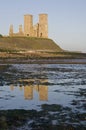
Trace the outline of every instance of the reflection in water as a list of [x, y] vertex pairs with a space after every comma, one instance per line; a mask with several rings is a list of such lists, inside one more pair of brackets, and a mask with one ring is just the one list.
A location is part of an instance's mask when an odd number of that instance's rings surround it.
[[22, 91], [23, 90], [23, 86], [19, 86], [19, 90]]
[[29, 100], [33, 99], [33, 86], [24, 86], [24, 95], [25, 99], [29, 99]]
[[47, 86], [39, 85], [38, 86], [34, 86], [34, 88], [39, 94], [39, 100], [43, 101], [47, 101], [48, 99], [48, 87]]
[[[32, 100], [33, 98], [34, 91], [38, 92], [39, 96], [39, 100], [42, 101], [47, 101], [48, 99], [48, 86], [42, 85], [26, 85], [24, 86], [19, 86], [19, 90], [22, 91], [23, 89], [24, 93], [24, 99], [27, 100]], [[12, 91], [16, 88], [12, 85], [10, 87], [11, 92]], [[41, 81], [41, 83], [45, 82], [46, 81], [42, 81], [40, 79], [39, 83]]]
[[[86, 85], [86, 65], [72, 64], [41, 64], [43, 65], [35, 64], [14, 64], [12, 65], [1, 73], [0, 74], [0, 110], [15, 109], [26, 109], [33, 110], [31, 109], [39, 110], [41, 105], [44, 104], [62, 104], [60, 105], [71, 107], [71, 103], [73, 107], [74, 103], [76, 107], [75, 109], [74, 107], [74, 111], [78, 109], [78, 108], [83, 111], [85, 107], [86, 93], [85, 95]], [[76, 97], [77, 95], [77, 99], [76, 101]], [[10, 83], [10, 87], [9, 85]], [[79, 105], [80, 103], [80, 107]]]
[[14, 86], [12, 84], [10, 87], [11, 92], [12, 91], [14, 90]]
[[47, 100], [48, 100], [48, 87], [44, 86], [39, 86], [39, 99], [43, 101], [44, 99], [44, 101]]
[[[3, 74], [0, 75], [0, 110], [7, 110], [9, 111], [6, 111], [7, 118], [5, 118], [5, 114], [1, 111], [2, 115], [0, 119], [2, 118], [1, 123], [2, 123], [6, 124], [6, 128], [9, 126], [5, 123], [9, 123], [12, 119], [12, 117], [10, 121], [10, 115], [9, 110], [13, 109], [14, 111], [14, 116], [13, 121], [15, 118], [15, 112], [20, 115], [18, 119], [20, 119], [22, 124], [23, 120], [21, 119], [28, 119], [29, 119], [27, 125], [32, 129], [36, 129], [30, 127], [33, 126], [33, 125], [40, 129], [41, 128], [49, 125], [47, 128], [51, 128], [50, 127], [50, 123], [52, 127], [57, 129], [57, 125], [59, 128], [59, 122], [62, 126], [63, 124], [64, 129], [68, 128], [73, 129], [72, 125], [74, 125], [74, 129], [80, 128], [81, 125], [81, 129], [85, 129], [86, 123], [86, 115], [85, 117], [86, 111], [86, 63], [85, 65], [73, 64], [44, 64], [40, 65], [36, 64], [22, 64], [16, 65], [16, 64], [11, 66], [7, 71], [3, 71]], [[23, 109], [31, 111], [26, 112], [24, 118], [21, 117], [24, 117], [20, 114], [23, 113], [24, 115], [25, 111], [24, 112]], [[28, 127], [22, 127], [22, 129], [28, 129]], [[16, 111], [18, 108], [20, 112]], [[27, 117], [29, 113], [30, 117]], [[20, 126], [20, 121], [18, 123]], [[16, 69], [16, 73], [14, 73], [15, 71]], [[11, 86], [8, 85], [10, 84]], [[64, 126], [65, 123], [65, 128]], [[77, 125], [78, 127], [75, 126]]]

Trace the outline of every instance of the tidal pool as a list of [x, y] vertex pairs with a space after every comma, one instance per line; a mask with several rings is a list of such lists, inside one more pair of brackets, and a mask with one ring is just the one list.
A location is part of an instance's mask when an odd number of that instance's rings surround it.
[[[34, 110], [39, 111], [39, 112], [43, 110], [45, 111], [47, 110], [52, 116], [52, 121], [55, 125], [58, 124], [56, 120], [60, 120], [61, 124], [63, 121], [63, 119], [61, 123], [61, 120], [63, 115], [65, 115], [65, 124], [69, 122], [73, 125], [80, 125], [86, 128], [86, 78], [86, 64], [10, 64], [12, 65], [1, 64], [0, 67], [0, 110], [13, 110], [17, 109], [18, 110]], [[83, 115], [84, 114], [85, 115], [83, 120], [82, 121], [79, 117], [79, 120], [75, 117], [76, 113]], [[69, 120], [71, 119], [71, 113], [77, 120], [78, 121], [72, 120], [74, 121]], [[57, 106], [58, 106], [62, 107], [60, 111], [58, 111]], [[55, 118], [56, 115], [58, 115], [58, 119], [57, 117]], [[60, 115], [57, 113], [60, 112]]]

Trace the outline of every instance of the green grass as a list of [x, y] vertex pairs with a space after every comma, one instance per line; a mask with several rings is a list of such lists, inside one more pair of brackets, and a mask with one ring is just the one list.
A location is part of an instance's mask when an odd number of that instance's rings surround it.
[[0, 50], [26, 50], [24, 51], [31, 50], [36, 50], [43, 51], [41, 50], [50, 51], [56, 51], [61, 52], [62, 50], [53, 40], [45, 38], [41, 38], [29, 37], [3, 37], [1, 38], [0, 39]]

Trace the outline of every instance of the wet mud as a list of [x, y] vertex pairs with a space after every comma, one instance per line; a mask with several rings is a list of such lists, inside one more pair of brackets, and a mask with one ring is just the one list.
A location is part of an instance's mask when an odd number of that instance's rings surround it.
[[86, 65], [84, 64], [8, 64], [0, 64], [0, 129], [3, 130], [28, 130], [26, 129], [33, 130], [84, 130], [86, 129]]

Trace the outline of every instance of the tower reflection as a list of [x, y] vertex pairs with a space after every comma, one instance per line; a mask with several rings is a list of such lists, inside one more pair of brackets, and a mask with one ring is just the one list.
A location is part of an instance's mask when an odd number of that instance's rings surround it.
[[11, 91], [15, 90], [14, 89], [14, 85], [11, 85], [10, 88]]
[[47, 101], [48, 99], [48, 87], [43, 85], [37, 85], [39, 86], [34, 86], [34, 88], [39, 94], [39, 100], [43, 101]]
[[23, 86], [20, 85], [19, 88], [20, 92], [21, 91], [23, 90]]
[[47, 101], [48, 99], [48, 87], [44, 86], [39, 86], [39, 100], [43, 101]]
[[[46, 84], [47, 80], [39, 79], [41, 80], [36, 80], [38, 81], [36, 85], [31, 84], [32, 85], [29, 85], [21, 86], [23, 85], [19, 86], [19, 90], [21, 91], [22, 89], [24, 93], [24, 99], [27, 100], [32, 100], [33, 98], [34, 91], [36, 91], [37, 92], [39, 96], [39, 100], [42, 101], [47, 101], [48, 99], [48, 86]], [[10, 87], [11, 92], [12, 91], [16, 88], [12, 85]], [[30, 84], [31, 81], [31, 78], [29, 83], [29, 79], [28, 81], [28, 84]], [[45, 85], [44, 86], [44, 84], [45, 84]]]
[[33, 99], [33, 86], [24, 86], [24, 98], [29, 100]]

